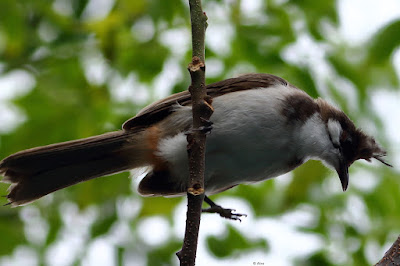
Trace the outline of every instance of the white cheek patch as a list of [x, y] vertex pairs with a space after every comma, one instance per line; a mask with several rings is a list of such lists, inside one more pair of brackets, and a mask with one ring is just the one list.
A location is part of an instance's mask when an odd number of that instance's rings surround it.
[[332, 142], [335, 146], [340, 146], [340, 137], [342, 133], [342, 128], [340, 124], [337, 120], [329, 119], [328, 122], [327, 126], [329, 134], [331, 138]]

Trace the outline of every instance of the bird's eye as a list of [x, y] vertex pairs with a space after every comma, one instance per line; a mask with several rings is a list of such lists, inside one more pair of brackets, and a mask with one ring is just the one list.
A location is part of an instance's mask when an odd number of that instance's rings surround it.
[[348, 136], [349, 137], [347, 137], [342, 141], [341, 146], [343, 150], [347, 153], [353, 149], [353, 142], [352, 138]]
[[353, 143], [352, 137], [348, 134], [346, 133], [348, 132], [343, 132], [343, 133], [340, 139], [340, 142], [342, 146], [352, 146], [352, 141]]
[[352, 138], [350, 137], [349, 137], [345, 138], [345, 140], [343, 142], [344, 145], [348, 145], [351, 146], [352, 144]]
[[334, 142], [332, 142], [332, 143], [334, 147], [334, 148], [339, 149], [340, 147], [340, 145], [338, 143]]

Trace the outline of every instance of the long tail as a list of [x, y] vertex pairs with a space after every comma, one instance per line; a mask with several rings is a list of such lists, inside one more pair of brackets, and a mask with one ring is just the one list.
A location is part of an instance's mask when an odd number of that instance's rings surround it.
[[144, 165], [146, 164], [146, 146], [143, 141], [143, 132], [116, 131], [93, 137], [35, 148], [16, 153], [6, 158], [0, 162], [0, 174], [6, 176], [1, 182], [11, 183], [7, 197], [10, 203], [15, 206], [28, 203], [52, 192], [90, 179], [123, 171]]

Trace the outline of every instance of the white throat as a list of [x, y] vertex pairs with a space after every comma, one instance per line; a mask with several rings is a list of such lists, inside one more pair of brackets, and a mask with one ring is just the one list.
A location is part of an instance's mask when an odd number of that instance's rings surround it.
[[[305, 158], [306, 160], [312, 158], [316, 158], [324, 160], [326, 158], [325, 154], [332, 151], [333, 147], [327, 127], [325, 123], [321, 118], [319, 113], [315, 113], [301, 126], [297, 135], [297, 142], [299, 145], [299, 156]], [[336, 127], [332, 126], [334, 129], [337, 129]], [[333, 132], [337, 132], [336, 130]]]

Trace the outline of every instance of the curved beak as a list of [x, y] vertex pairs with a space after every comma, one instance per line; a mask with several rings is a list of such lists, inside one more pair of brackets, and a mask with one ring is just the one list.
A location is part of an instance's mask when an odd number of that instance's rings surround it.
[[349, 179], [348, 166], [345, 160], [341, 160], [339, 166], [336, 170], [339, 176], [339, 180], [340, 179], [343, 191], [346, 191], [348, 187]]

